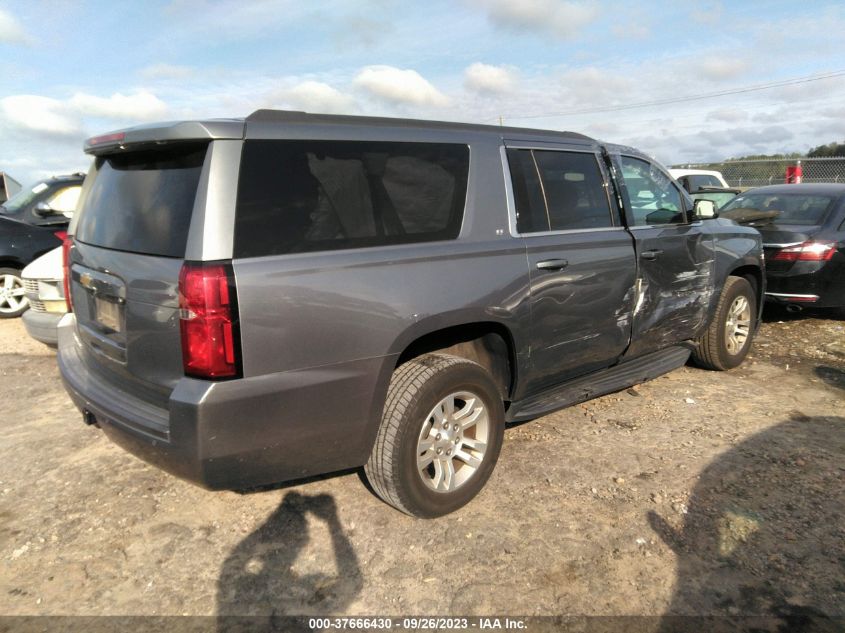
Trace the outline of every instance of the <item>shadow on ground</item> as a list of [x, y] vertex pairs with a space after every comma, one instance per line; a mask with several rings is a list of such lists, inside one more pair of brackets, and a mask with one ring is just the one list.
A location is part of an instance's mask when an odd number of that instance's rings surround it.
[[[675, 592], [662, 630], [676, 630], [679, 622], [670, 616], [700, 613], [734, 617], [761, 616], [772, 618], [757, 630], [794, 631], [836, 630], [844, 621], [828, 621], [826, 617], [845, 617], [845, 474], [845, 417], [808, 417], [796, 412], [791, 419], [748, 439], [720, 457], [703, 472], [691, 496], [682, 528], [676, 528], [653, 511], [648, 515], [652, 527], [679, 556], [678, 573]], [[732, 628], [738, 622], [718, 619], [710, 630], [719, 630], [719, 622]]]
[[787, 323], [812, 318], [836, 321], [837, 320], [845, 320], [845, 314], [841, 309], [825, 308], [815, 308], [809, 307], [796, 312], [790, 312], [785, 306], [769, 303], [765, 303], [762, 315], [762, 321], [765, 323], [777, 323], [782, 322]]
[[[238, 544], [224, 562], [219, 576], [217, 601], [219, 631], [277, 630], [291, 631], [296, 624], [283, 616], [289, 615], [343, 613], [360, 592], [363, 580], [357, 557], [340, 523], [334, 499], [328, 495], [307, 496], [293, 491], [287, 493], [280, 505], [261, 526]], [[294, 569], [297, 558], [310, 541], [308, 515], [325, 523], [330, 535], [335, 564], [320, 572], [299, 574]]]
[[827, 384], [845, 390], [845, 371], [840, 369], [823, 365], [819, 365], [814, 370], [815, 374], [823, 381]]

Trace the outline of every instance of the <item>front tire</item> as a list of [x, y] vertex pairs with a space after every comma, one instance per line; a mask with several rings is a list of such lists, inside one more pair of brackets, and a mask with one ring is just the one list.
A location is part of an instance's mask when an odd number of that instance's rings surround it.
[[381, 424], [365, 473], [376, 494], [387, 503], [408, 514], [423, 518], [433, 518], [453, 512], [473, 499], [489, 479], [499, 455], [505, 426], [503, 401], [489, 373], [477, 363], [459, 357], [436, 353], [413, 359], [397, 368], [391, 379]]
[[16, 318], [23, 314], [29, 307], [29, 300], [25, 295], [25, 291], [20, 271], [12, 268], [0, 268], [0, 318]]
[[751, 284], [744, 278], [731, 276], [726, 279], [714, 316], [704, 335], [697, 341], [698, 345], [691, 355], [695, 363], [704, 368], [721, 371], [735, 368], [741, 364], [749, 352], [754, 334], [757, 315], [757, 300]]

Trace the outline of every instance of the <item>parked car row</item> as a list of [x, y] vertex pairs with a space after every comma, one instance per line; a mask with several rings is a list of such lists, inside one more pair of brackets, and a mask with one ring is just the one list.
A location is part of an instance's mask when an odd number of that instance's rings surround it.
[[58, 176], [39, 181], [29, 188], [20, 190], [0, 206], [0, 318], [14, 318], [22, 315], [30, 306], [23, 279], [22, 269], [39, 257], [61, 245], [66, 235], [66, 230], [77, 204], [85, 174], [78, 173], [65, 176]]

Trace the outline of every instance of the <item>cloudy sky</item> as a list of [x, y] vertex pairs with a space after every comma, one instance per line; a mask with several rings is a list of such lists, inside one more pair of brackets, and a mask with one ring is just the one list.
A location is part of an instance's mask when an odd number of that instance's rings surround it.
[[81, 146], [84, 137], [143, 122], [188, 118], [243, 116], [262, 106], [322, 112], [414, 117], [571, 130], [640, 148], [667, 163], [694, 162], [747, 154], [805, 150], [820, 143], [845, 140], [845, 5], [840, 2], [806, 1], [654, 2], [551, 0], [484, 0], [405, 2], [397, 0], [262, 0], [147, 0], [143, 2], [3, 0], [0, 4], [0, 168], [25, 184], [41, 176], [88, 168]]

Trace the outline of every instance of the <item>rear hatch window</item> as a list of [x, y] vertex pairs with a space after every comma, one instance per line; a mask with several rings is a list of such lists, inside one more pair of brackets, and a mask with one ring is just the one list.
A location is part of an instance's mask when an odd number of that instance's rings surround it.
[[799, 193], [746, 193], [736, 197], [722, 207], [720, 213], [745, 210], [752, 212], [770, 212], [772, 224], [815, 226], [823, 224], [834, 201], [832, 196]]
[[171, 147], [114, 154], [97, 157], [93, 169], [75, 234], [75, 239], [84, 243], [114, 250], [168, 257], [184, 257], [191, 217], [201, 171], [209, 143], [191, 143]]

